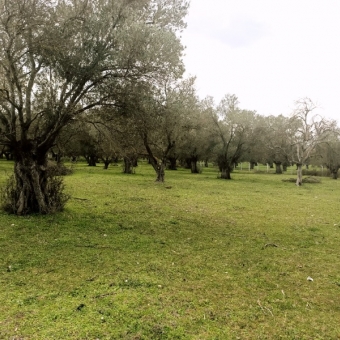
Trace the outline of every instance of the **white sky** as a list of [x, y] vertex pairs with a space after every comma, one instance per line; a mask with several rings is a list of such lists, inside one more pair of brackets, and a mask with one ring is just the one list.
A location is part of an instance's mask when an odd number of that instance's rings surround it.
[[201, 99], [209, 95], [213, 97], [217, 104], [226, 93], [235, 94], [239, 99], [241, 108], [255, 110], [262, 115], [288, 115], [294, 110], [294, 101], [307, 96], [319, 105], [318, 113], [329, 119], [337, 119], [340, 123], [340, 0], [192, 0], [187, 19], [188, 26], [182, 35], [182, 43], [186, 48], [184, 60], [187, 70], [186, 75], [197, 75], [196, 88]]

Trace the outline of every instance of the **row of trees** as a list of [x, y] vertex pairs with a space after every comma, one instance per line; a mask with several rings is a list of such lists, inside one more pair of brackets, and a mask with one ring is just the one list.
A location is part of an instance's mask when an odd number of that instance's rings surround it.
[[217, 106], [210, 97], [200, 101], [195, 94], [194, 78], [182, 79], [184, 68], [182, 60], [183, 47], [179, 35], [185, 27], [184, 19], [188, 9], [188, 2], [184, 0], [20, 0], [16, 1], [0, 0], [0, 40], [3, 47], [0, 52], [0, 143], [4, 151], [14, 158], [14, 177], [5, 191], [7, 209], [19, 215], [33, 212], [48, 213], [62, 208], [65, 198], [62, 193], [62, 184], [47, 167], [47, 155], [51, 153], [73, 156], [84, 155], [92, 166], [100, 158], [107, 167], [113, 159], [123, 158], [125, 171], [129, 172], [139, 156], [147, 157], [155, 170], [158, 181], [164, 181], [165, 166], [175, 169], [178, 160], [190, 166], [192, 172], [197, 172], [197, 161], [214, 161], [220, 169], [221, 178], [230, 179], [234, 165], [242, 161], [275, 163], [278, 172], [289, 163], [295, 163], [298, 168], [297, 185], [302, 184], [301, 167], [312, 160], [326, 164], [336, 174], [338, 169], [338, 139], [336, 124], [314, 115], [315, 105], [307, 98], [297, 102], [295, 111], [291, 117], [264, 117], [253, 111], [241, 109], [236, 95], [226, 95]]
[[285, 170], [288, 165], [297, 164], [297, 185], [302, 185], [302, 166], [312, 164], [323, 165], [327, 167], [336, 179], [340, 163], [340, 147], [339, 132], [335, 122], [327, 120], [313, 113], [317, 106], [307, 97], [296, 102], [296, 108], [290, 117], [280, 116], [262, 116], [253, 111], [240, 109], [236, 95], [226, 95], [217, 106], [211, 98], [200, 100], [195, 96], [194, 79], [190, 79], [165, 89], [161, 100], [158, 91], [156, 96], [144, 93], [139, 88], [136, 94], [130, 91], [128, 100], [113, 112], [106, 109], [97, 110], [86, 116], [86, 121], [82, 120], [68, 127], [58, 141], [57, 146], [58, 153], [71, 157], [84, 156], [92, 166], [96, 164], [95, 160], [101, 160], [106, 168], [113, 160], [124, 159], [124, 172], [129, 173], [139, 157], [147, 157], [155, 169], [159, 181], [164, 180], [164, 168], [175, 170], [178, 163], [190, 168], [192, 173], [198, 173], [198, 161], [211, 161], [218, 165], [221, 179], [230, 179], [232, 171], [237, 163], [245, 161], [250, 162], [252, 167], [257, 163], [268, 163], [274, 165], [278, 174]]

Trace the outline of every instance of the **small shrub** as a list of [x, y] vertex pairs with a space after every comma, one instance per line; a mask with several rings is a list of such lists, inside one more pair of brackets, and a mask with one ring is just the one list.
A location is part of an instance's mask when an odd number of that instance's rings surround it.
[[57, 163], [52, 161], [48, 161], [47, 168], [47, 170], [49, 174], [49, 176], [64, 176], [68, 175], [73, 174], [74, 171], [72, 166], [70, 167], [66, 167], [65, 165], [61, 163]]
[[[321, 183], [321, 179], [320, 179], [316, 177], [306, 177], [302, 179], [302, 183]], [[295, 178], [289, 178], [287, 179], [282, 179], [283, 182], [290, 182], [295, 183], [297, 179]]]
[[48, 198], [48, 205], [50, 208], [50, 212], [52, 213], [56, 212], [61, 211], [64, 209], [66, 202], [70, 199], [70, 195], [64, 193], [64, 188], [63, 179], [64, 178], [55, 176], [49, 178], [48, 191], [47, 200]]
[[314, 168], [310, 169], [303, 169], [302, 172], [303, 176], [321, 176], [319, 177], [326, 176], [330, 176], [330, 171], [325, 169], [323, 171], [317, 168]]
[[[70, 196], [64, 193], [64, 189], [63, 178], [58, 176], [52, 176], [51, 173], [48, 173], [47, 183], [45, 193], [45, 201], [47, 205], [48, 209], [48, 213], [54, 213], [63, 210], [67, 201], [69, 200]], [[8, 179], [4, 186], [0, 189], [0, 207], [5, 211], [11, 214], [16, 214], [18, 208], [17, 203], [21, 194], [20, 190], [17, 185], [14, 175], [11, 175]], [[32, 211], [24, 211], [23, 214], [35, 212], [39, 212], [38, 208], [33, 195], [29, 195], [29, 200], [32, 204], [29, 205]]]
[[4, 186], [1, 188], [0, 195], [0, 201], [1, 209], [9, 213], [15, 213], [16, 210], [17, 194], [15, 176], [11, 175], [8, 179]]

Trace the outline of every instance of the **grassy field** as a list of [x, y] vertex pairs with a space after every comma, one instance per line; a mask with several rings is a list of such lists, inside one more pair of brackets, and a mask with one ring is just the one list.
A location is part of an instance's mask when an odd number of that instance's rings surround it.
[[[0, 339], [198, 339], [340, 339], [340, 182], [325, 177], [320, 184], [305, 184], [301, 188], [281, 180], [293, 175], [256, 174], [246, 170], [233, 172], [231, 181], [218, 180], [216, 168], [204, 169], [203, 174], [193, 175], [186, 170], [166, 171], [166, 184], [156, 184], [154, 171], [147, 165], [138, 166], [134, 175], [123, 175], [119, 166], [104, 170], [100, 167], [91, 168], [82, 163], [75, 165], [75, 174], [65, 177], [66, 191], [73, 196], [64, 212], [51, 216], [18, 217], [0, 213]], [[12, 166], [9, 162], [0, 161], [0, 182], [3, 183]]]

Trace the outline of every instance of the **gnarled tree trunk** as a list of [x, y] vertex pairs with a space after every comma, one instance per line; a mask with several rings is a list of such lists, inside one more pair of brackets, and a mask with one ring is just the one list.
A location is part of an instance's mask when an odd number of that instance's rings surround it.
[[231, 173], [233, 170], [233, 166], [235, 163], [232, 159], [228, 159], [227, 155], [225, 155], [221, 154], [218, 158], [218, 166], [221, 173], [220, 178], [222, 179], [226, 179], [230, 180], [231, 178]]
[[62, 179], [55, 177], [52, 171], [50, 171], [47, 165], [47, 153], [29, 152], [22, 152], [15, 155], [14, 174], [14, 179], [8, 183], [5, 189], [5, 196], [4, 206], [5, 210], [18, 215], [24, 215], [30, 213], [37, 213], [44, 214], [51, 213], [62, 210], [69, 197], [61, 192], [63, 191]]
[[228, 168], [222, 168], [221, 170], [221, 174], [220, 178], [222, 179], [226, 179], [230, 180], [231, 178], [231, 170]]

